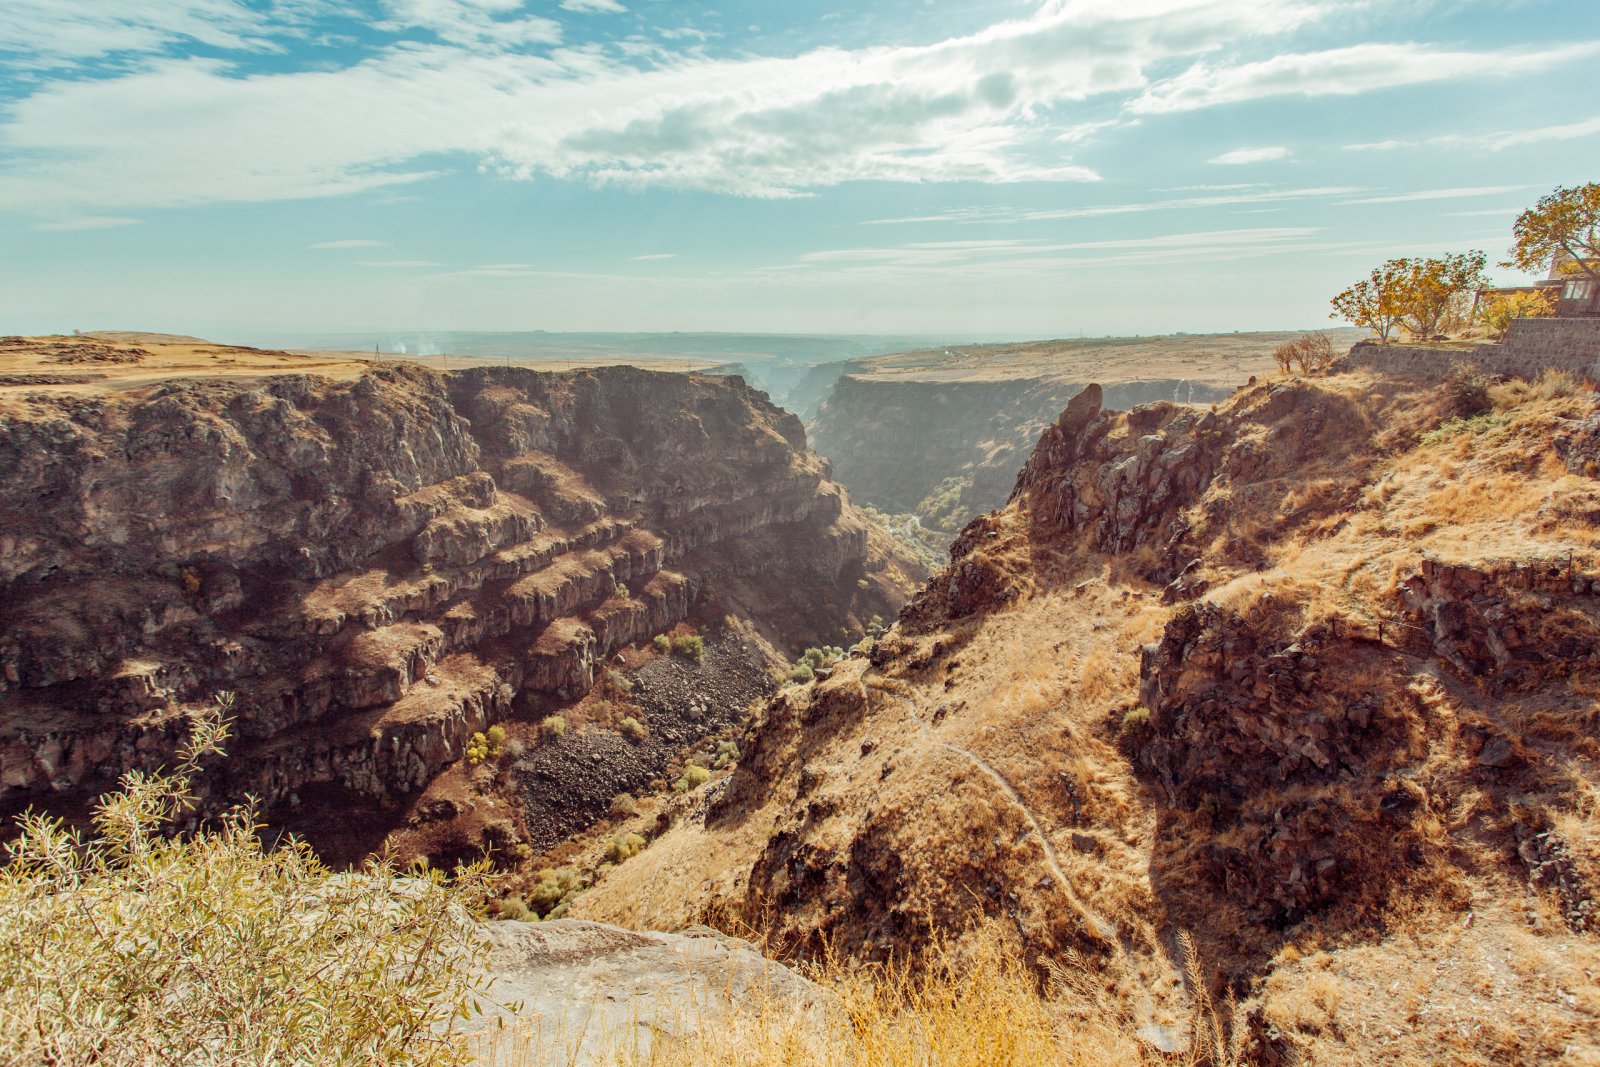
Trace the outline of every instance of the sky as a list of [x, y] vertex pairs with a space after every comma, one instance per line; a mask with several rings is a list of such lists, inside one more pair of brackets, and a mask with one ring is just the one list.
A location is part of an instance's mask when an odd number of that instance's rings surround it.
[[137, 328], [235, 339], [292, 331], [571, 330], [911, 333], [1006, 339], [1329, 326], [1327, 298], [1386, 258], [1480, 248], [1502, 259], [1516, 214], [1554, 186], [1600, 179], [1600, 1], [1577, 0], [761, 0], [3, 0], [0, 4], [0, 333]]

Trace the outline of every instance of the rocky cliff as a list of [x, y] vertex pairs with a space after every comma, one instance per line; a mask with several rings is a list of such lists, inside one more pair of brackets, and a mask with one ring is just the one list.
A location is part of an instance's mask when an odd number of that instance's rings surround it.
[[[973, 516], [1002, 505], [1039, 434], [1085, 384], [1048, 378], [995, 381], [899, 381], [871, 376], [841, 375], [812, 426], [816, 448], [831, 461], [836, 477], [860, 500], [888, 513], [916, 513], [924, 524], [953, 533]], [[1119, 383], [1105, 388], [1106, 404], [1123, 409], [1154, 401], [1206, 403], [1228, 396], [1228, 388], [1180, 378]]]
[[739, 767], [686, 819], [575, 904], [576, 914], [661, 925], [732, 911], [791, 951], [887, 959], [974, 924], [998, 931], [1027, 959], [1090, 960], [1095, 982], [1152, 1041], [1180, 1040], [1187, 934], [1212, 982], [1238, 999], [1248, 1062], [1398, 1062], [1449, 1047], [1458, 1063], [1530, 1062], [1596, 1054], [1600, 1001], [1573, 991], [1600, 968], [1594, 932], [1600, 861], [1594, 807], [1600, 751], [1594, 708], [1600, 688], [1600, 488], [1592, 453], [1600, 396], [1569, 380], [1495, 385], [1474, 420], [1456, 419], [1458, 398], [1424, 385], [1362, 373], [1305, 381], [1274, 376], [1207, 410], [1166, 403], [1110, 412], [1101, 389], [1084, 390], [1045, 428], [1003, 508], [972, 521], [895, 628], [812, 683], [780, 691], [743, 737]]
[[883, 546], [807, 447], [801, 424], [735, 378], [659, 374], [624, 367], [554, 374], [486, 367], [447, 375], [394, 364], [333, 379], [304, 375], [177, 378], [116, 389], [8, 390], [0, 399], [0, 615], [0, 807], [69, 807], [107, 787], [121, 771], [167, 762], [195, 705], [232, 691], [238, 736], [213, 780], [219, 796], [256, 795], [271, 810], [318, 791], [396, 805], [457, 759], [473, 731], [584, 695], [611, 654], [692, 618], [745, 617], [782, 649], [894, 612], [915, 566]]

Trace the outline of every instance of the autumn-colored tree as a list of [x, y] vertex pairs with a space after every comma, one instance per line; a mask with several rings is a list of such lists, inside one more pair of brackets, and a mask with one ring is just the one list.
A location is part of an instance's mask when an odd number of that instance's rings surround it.
[[1398, 261], [1392, 261], [1372, 271], [1367, 279], [1360, 280], [1333, 298], [1331, 302], [1333, 310], [1329, 318], [1343, 318], [1357, 326], [1369, 328], [1376, 332], [1383, 343], [1387, 343], [1391, 333], [1399, 322], [1402, 312], [1400, 301], [1401, 277], [1393, 268]]
[[1478, 311], [1480, 321], [1490, 336], [1496, 339], [1502, 339], [1509, 329], [1511, 322], [1516, 319], [1551, 316], [1555, 310], [1551, 299], [1542, 292], [1520, 291], [1503, 296], [1492, 297], [1485, 301]]
[[1539, 273], [1553, 262], [1558, 262], [1562, 270], [1600, 280], [1600, 183], [1592, 182], [1580, 186], [1558, 187], [1520, 215], [1514, 225], [1514, 245], [1504, 266], [1517, 268], [1530, 273]]
[[1481, 250], [1441, 257], [1413, 258], [1390, 261], [1386, 268], [1395, 267], [1400, 278], [1398, 297], [1401, 325], [1417, 338], [1424, 340], [1466, 325], [1470, 317], [1472, 293], [1489, 285], [1484, 272], [1486, 257]]

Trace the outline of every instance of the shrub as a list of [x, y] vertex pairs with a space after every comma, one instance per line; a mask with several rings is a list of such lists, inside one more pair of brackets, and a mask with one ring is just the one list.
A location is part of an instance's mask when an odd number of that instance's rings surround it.
[[476, 765], [483, 762], [489, 755], [489, 744], [485, 735], [480, 732], [475, 732], [470, 737], [465, 748], [465, 756], [469, 764]]
[[625, 735], [635, 741], [642, 741], [648, 734], [648, 728], [635, 717], [629, 716], [623, 719], [619, 726], [620, 731]]
[[503, 726], [494, 725], [489, 727], [485, 734], [490, 750], [491, 755], [498, 755], [503, 752], [507, 738], [507, 734]]
[[710, 770], [692, 763], [685, 766], [683, 773], [674, 786], [674, 792], [681, 794], [689, 792], [705, 784], [711, 777]]
[[615, 818], [630, 818], [638, 815], [639, 810], [637, 802], [630, 793], [620, 793], [612, 798], [608, 809], [611, 816]]
[[527, 921], [537, 918], [521, 897], [511, 896], [496, 901], [492, 906], [494, 917], [507, 920]]
[[612, 837], [607, 841], [606, 852], [608, 860], [615, 864], [619, 864], [636, 855], [646, 847], [647, 843], [646, 839], [637, 833], [627, 833]]
[[718, 744], [715, 757], [712, 766], [714, 770], [721, 770], [737, 761], [740, 757], [740, 753], [736, 743], [731, 740], [724, 740]]
[[539, 725], [539, 730], [542, 736], [549, 738], [560, 738], [568, 732], [569, 725], [567, 720], [562, 715], [552, 715], [543, 719]]
[[565, 911], [572, 897], [581, 891], [583, 887], [580, 877], [571, 870], [542, 870], [535, 886], [527, 895], [527, 902], [541, 918], [559, 918]]
[[702, 662], [704, 657], [704, 642], [702, 637], [697, 634], [680, 635], [671, 641], [671, 646], [673, 653], [692, 660], [697, 663]]
[[634, 689], [634, 684], [625, 674], [614, 668], [608, 668], [604, 673], [603, 678], [606, 688], [612, 693], [623, 696], [631, 694]]
[[786, 677], [788, 684], [805, 684], [814, 680], [815, 674], [811, 666], [803, 660], [798, 662], [791, 668]]
[[1154, 730], [1149, 710], [1141, 705], [1130, 709], [1123, 715], [1120, 726], [1120, 735], [1122, 739], [1136, 746], [1143, 743]]
[[671, 652], [672, 648], [672, 641], [666, 634], [658, 634], [653, 638], [652, 645], [657, 652], [663, 654], [667, 654]]
[[1445, 382], [1445, 389], [1453, 415], [1457, 418], [1468, 419], [1487, 412], [1493, 407], [1489, 393], [1490, 379], [1479, 372], [1475, 366], [1461, 361], [1453, 365], [1451, 373]]
[[228, 732], [222, 705], [197, 718], [174, 771], [128, 772], [98, 804], [87, 836], [41, 814], [23, 816], [0, 881], [0, 1063], [71, 1064], [399, 1063], [433, 1065], [465, 1063], [466, 1051], [448, 1029], [479, 993], [481, 954], [470, 909], [481, 905], [486, 868], [461, 871], [449, 885], [437, 871], [404, 876], [380, 861], [357, 873], [334, 873], [302, 842], [293, 839], [265, 852], [252, 808], [235, 808], [207, 829], [172, 836], [171, 820], [194, 808], [192, 782], [205, 755], [219, 752]]
[[1293, 368], [1306, 375], [1320, 374], [1327, 371], [1337, 358], [1328, 337], [1321, 333], [1306, 333], [1280, 345], [1274, 351], [1273, 356], [1280, 369], [1287, 373]]

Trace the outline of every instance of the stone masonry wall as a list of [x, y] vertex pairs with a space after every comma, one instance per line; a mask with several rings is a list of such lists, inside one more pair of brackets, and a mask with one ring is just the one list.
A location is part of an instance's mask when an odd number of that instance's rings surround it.
[[1515, 319], [1504, 342], [1497, 344], [1479, 344], [1468, 350], [1420, 345], [1381, 345], [1367, 341], [1357, 344], [1340, 364], [1340, 369], [1367, 368], [1394, 375], [1426, 378], [1445, 377], [1456, 363], [1471, 363], [1483, 372], [1515, 377], [1534, 378], [1547, 369], [1564, 369], [1600, 381], [1600, 318], [1579, 318]]

